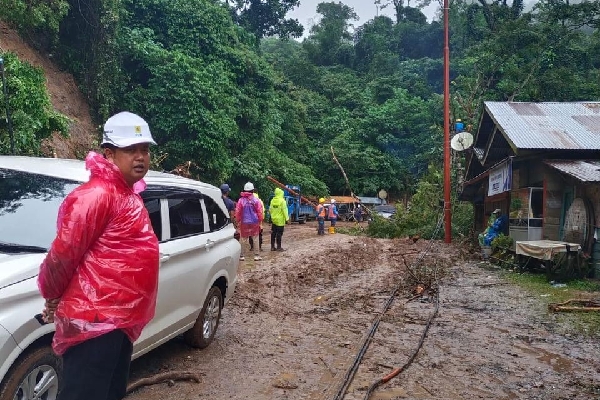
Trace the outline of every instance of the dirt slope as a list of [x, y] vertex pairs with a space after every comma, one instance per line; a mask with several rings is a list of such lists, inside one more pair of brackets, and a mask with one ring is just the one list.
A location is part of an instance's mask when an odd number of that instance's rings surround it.
[[50, 156], [54, 154], [58, 157], [65, 158], [83, 158], [88, 150], [94, 147], [96, 130], [92, 121], [88, 104], [78, 87], [72, 75], [61, 70], [47, 55], [41, 54], [34, 49], [21, 38], [14, 29], [10, 28], [5, 22], [0, 21], [0, 51], [5, 52], [11, 52], [15, 54], [23, 61], [27, 61], [32, 65], [43, 69], [46, 79], [46, 84], [52, 104], [57, 111], [69, 117], [72, 121], [69, 139], [55, 135], [44, 142], [42, 148], [44, 154]]

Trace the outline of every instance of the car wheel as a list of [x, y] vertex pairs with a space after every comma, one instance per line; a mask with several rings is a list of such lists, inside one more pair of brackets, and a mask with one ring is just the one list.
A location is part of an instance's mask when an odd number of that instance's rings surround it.
[[28, 352], [21, 356], [11, 368], [5, 378], [4, 382], [0, 387], [0, 400], [25, 400], [34, 399], [57, 400], [59, 389], [59, 379], [62, 369], [62, 364], [60, 359], [53, 352], [50, 346], [45, 346]]
[[212, 342], [218, 327], [220, 320], [221, 312], [223, 304], [223, 297], [219, 287], [213, 286], [210, 290], [194, 326], [184, 334], [184, 339], [187, 344], [193, 347], [200, 348], [205, 348]]

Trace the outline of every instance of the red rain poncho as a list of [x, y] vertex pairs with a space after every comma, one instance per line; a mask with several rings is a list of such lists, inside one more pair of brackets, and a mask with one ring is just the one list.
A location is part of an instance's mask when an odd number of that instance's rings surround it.
[[148, 213], [138, 193], [145, 189], [143, 181], [138, 182], [132, 191], [126, 183], [119, 169], [99, 154], [91, 152], [86, 159], [86, 168], [91, 172], [89, 182], [81, 185], [66, 197], [59, 210], [57, 236], [40, 268], [38, 288], [45, 299], [61, 299], [55, 314], [56, 331], [53, 342], [53, 350], [60, 356], [70, 347], [116, 329], [122, 329], [133, 343], [139, 337], [143, 328], [154, 317], [158, 283], [159, 256], [158, 241], [153, 231]]
[[240, 198], [236, 204], [235, 216], [238, 223], [241, 238], [246, 238], [252, 236], [258, 236], [260, 232], [260, 228], [263, 220], [263, 211], [262, 202], [250, 192], [242, 192]]

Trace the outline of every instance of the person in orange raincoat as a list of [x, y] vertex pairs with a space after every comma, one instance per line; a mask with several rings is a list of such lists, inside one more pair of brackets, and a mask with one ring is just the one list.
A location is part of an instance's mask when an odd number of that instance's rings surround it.
[[326, 214], [326, 210], [324, 206], [325, 201], [324, 197], [319, 199], [319, 204], [316, 206], [315, 213], [318, 225], [316, 226], [318, 227], [317, 231], [318, 235], [324, 235], [324, 227]]
[[38, 279], [39, 289], [47, 304], [42, 317], [56, 326], [53, 342], [53, 350], [63, 357], [63, 381], [58, 400], [108, 400], [121, 399], [125, 396], [133, 345], [146, 325], [154, 317], [158, 284], [159, 256], [158, 240], [153, 230], [149, 216], [139, 192], [146, 188], [143, 179], [149, 168], [149, 144], [155, 144], [146, 122], [137, 115], [123, 112], [108, 119], [104, 126], [103, 155], [92, 152], [87, 156], [85, 164], [91, 178], [68, 195], [59, 209], [57, 234], [45, 259], [41, 264]]

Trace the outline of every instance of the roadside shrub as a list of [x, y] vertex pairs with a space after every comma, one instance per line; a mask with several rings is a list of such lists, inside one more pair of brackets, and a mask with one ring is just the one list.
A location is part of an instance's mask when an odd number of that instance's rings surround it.
[[[443, 215], [443, 175], [440, 168], [432, 165], [428, 168], [428, 173], [418, 182], [416, 191], [406, 208], [401, 203], [396, 206], [396, 214], [388, 219], [375, 217], [368, 227], [367, 232], [368, 236], [389, 238], [418, 236], [427, 239], [440, 239], [444, 237], [444, 228], [442, 223], [438, 226]], [[452, 212], [452, 238], [463, 238], [468, 237], [473, 225], [473, 209], [470, 203], [460, 202], [454, 198]]]
[[512, 249], [514, 243], [514, 239], [501, 233], [491, 242], [492, 254], [491, 261], [493, 262], [509, 268], [514, 266], [515, 260], [515, 255]]

